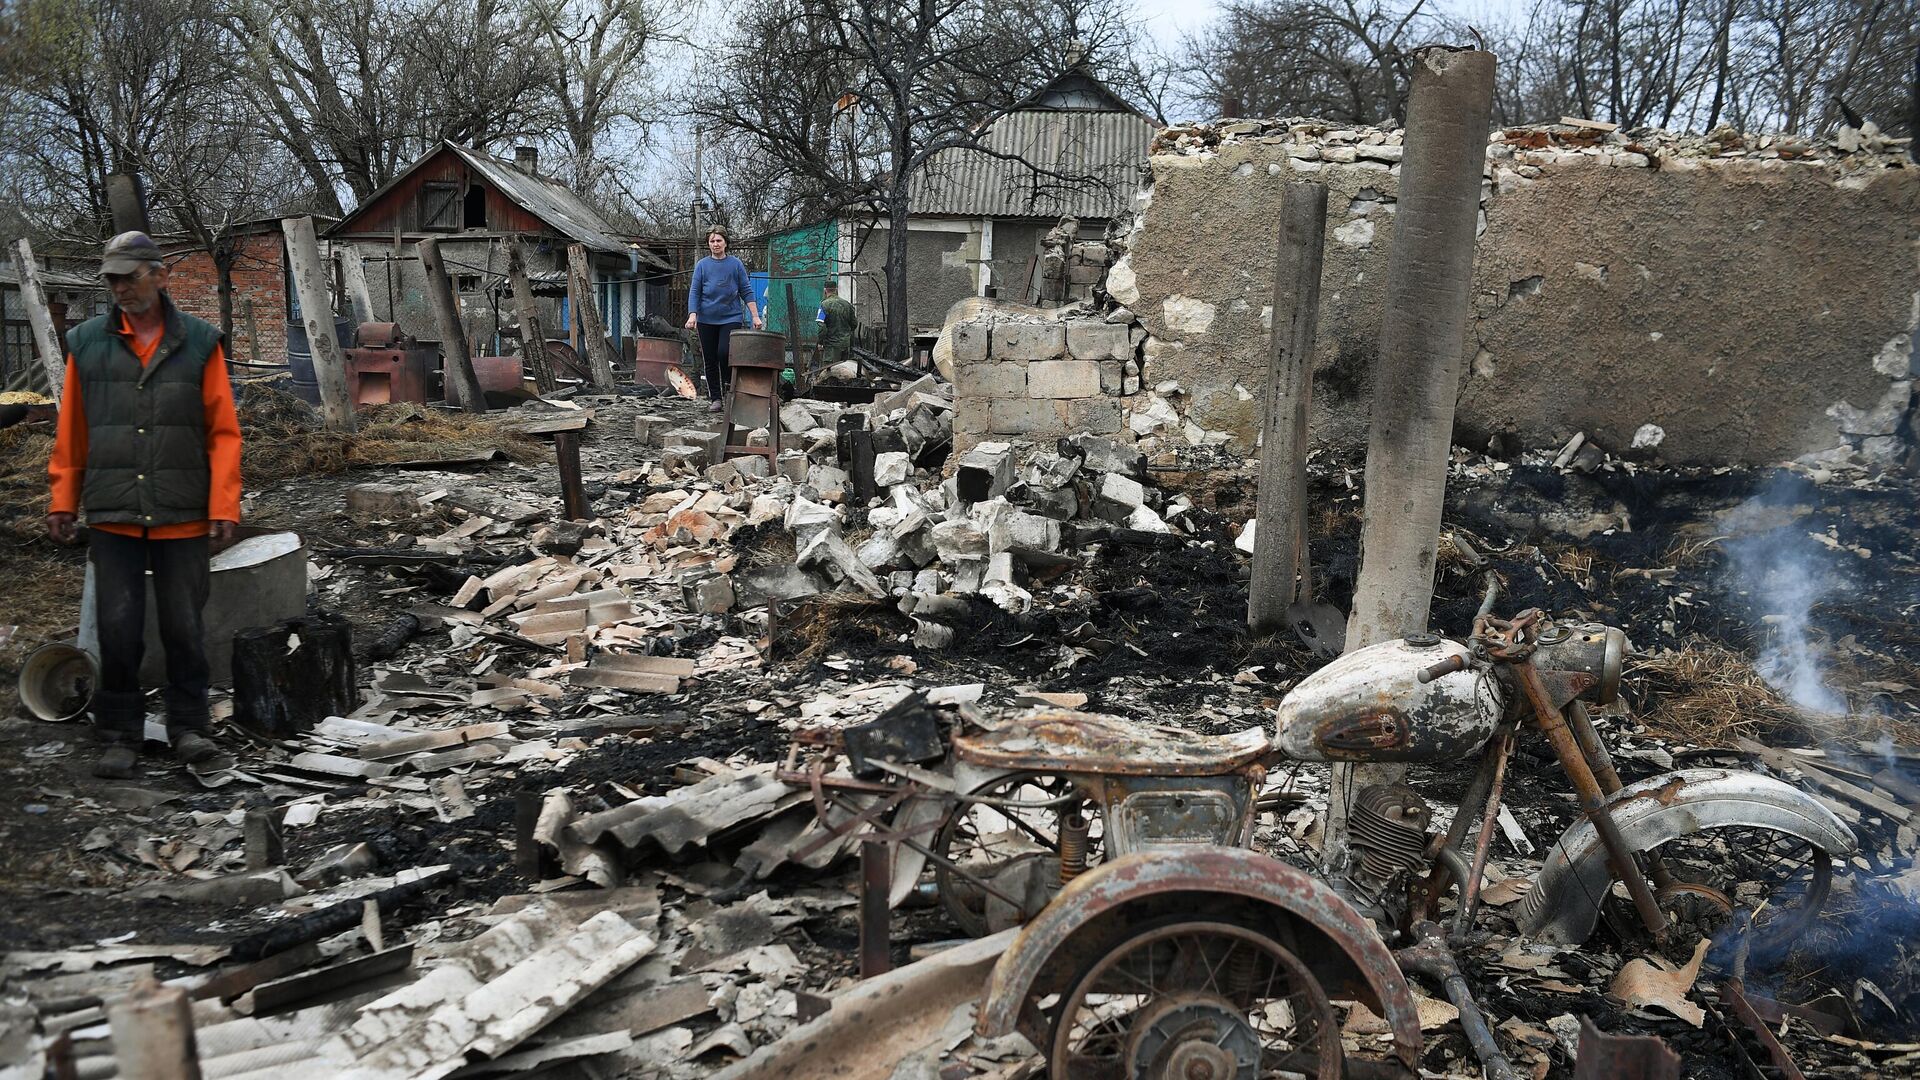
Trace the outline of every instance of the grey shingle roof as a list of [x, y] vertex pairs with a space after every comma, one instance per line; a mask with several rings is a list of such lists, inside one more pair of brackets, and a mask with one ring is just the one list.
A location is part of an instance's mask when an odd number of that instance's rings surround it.
[[[1032, 108], [1008, 113], [993, 124], [982, 141], [994, 153], [1018, 155], [1024, 163], [968, 149], [945, 150], [910, 180], [910, 199], [914, 214], [1001, 217], [1056, 217], [1110, 218], [1127, 208], [1146, 171], [1148, 148], [1156, 128], [1137, 113], [1108, 110]], [[1093, 181], [1076, 185], [1041, 175], [1025, 163], [1072, 177], [1089, 176]]]

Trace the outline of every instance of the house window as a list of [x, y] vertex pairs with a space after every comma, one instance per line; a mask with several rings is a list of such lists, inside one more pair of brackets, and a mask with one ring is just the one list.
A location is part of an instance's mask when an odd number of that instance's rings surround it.
[[481, 277], [477, 275], [457, 275], [456, 280], [456, 291], [471, 293], [481, 291]]
[[420, 221], [422, 230], [451, 231], [460, 227], [461, 216], [460, 209], [461, 202], [458, 185], [444, 182], [428, 182], [422, 185], [420, 196]]

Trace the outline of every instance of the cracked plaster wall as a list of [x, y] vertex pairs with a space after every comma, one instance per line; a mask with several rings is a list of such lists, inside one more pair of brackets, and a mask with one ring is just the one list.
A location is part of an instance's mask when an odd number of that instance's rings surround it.
[[[1674, 461], [1765, 463], [1890, 433], [1907, 410], [1907, 374], [1920, 307], [1920, 169], [1891, 167], [1854, 170], [1773, 159], [1668, 158], [1617, 146], [1601, 151], [1531, 151], [1494, 143], [1484, 184], [1468, 354], [1455, 438], [1477, 446], [1503, 431], [1529, 446], [1555, 445], [1582, 429], [1609, 447], [1626, 448], [1649, 423], [1664, 431], [1659, 452]], [[1251, 447], [1257, 438], [1271, 309], [1273, 245], [1282, 186], [1296, 177], [1331, 186], [1314, 391], [1316, 441], [1363, 441], [1399, 175], [1397, 133], [1294, 134], [1280, 139], [1220, 143], [1202, 153], [1155, 153], [1151, 188], [1140, 196], [1130, 255], [1109, 275], [1108, 288], [1149, 330], [1142, 379], [1154, 391], [1132, 400], [1135, 434]]]

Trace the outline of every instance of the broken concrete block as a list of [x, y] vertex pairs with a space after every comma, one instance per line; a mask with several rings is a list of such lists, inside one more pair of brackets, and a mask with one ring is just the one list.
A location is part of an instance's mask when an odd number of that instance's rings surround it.
[[829, 587], [820, 577], [797, 566], [784, 564], [771, 566], [757, 567], [735, 573], [732, 577], [738, 607], [760, 607], [779, 601], [793, 601], [821, 594]]
[[888, 585], [890, 593], [895, 596], [904, 596], [910, 594], [915, 578], [915, 570], [898, 570], [891, 573], [888, 578]]
[[1150, 508], [1143, 505], [1134, 507], [1131, 513], [1124, 521], [1127, 526], [1138, 531], [1155, 533], [1170, 534], [1175, 531], [1157, 514]]
[[837, 532], [829, 529], [821, 531], [810, 540], [801, 551], [796, 561], [799, 566], [818, 570], [833, 580], [850, 584], [874, 598], [885, 599], [888, 595], [886, 588], [874, 573], [861, 561], [856, 553]]
[[422, 506], [412, 488], [401, 485], [370, 483], [357, 485], [348, 489], [345, 502], [346, 510], [354, 518], [364, 520], [409, 518], [420, 512]]
[[876, 418], [884, 417], [898, 410], [907, 408], [916, 394], [932, 391], [936, 384], [935, 376], [928, 374], [912, 381], [894, 392], [875, 399], [872, 406], [871, 415]]
[[1057, 521], [1070, 521], [1079, 515], [1080, 503], [1077, 491], [1071, 486], [1050, 490], [1027, 488], [1025, 504], [1031, 512]]
[[943, 576], [940, 570], [933, 568], [919, 570], [914, 576], [912, 591], [919, 594], [936, 594], [944, 590]]
[[1069, 486], [1080, 470], [1082, 459], [1053, 453], [1037, 453], [1029, 458], [1022, 472], [1022, 479], [1029, 488], [1048, 491], [1058, 490]]
[[952, 413], [942, 412], [922, 402], [911, 407], [899, 427], [907, 452], [915, 464], [927, 464], [938, 451], [952, 442]]
[[754, 496], [747, 515], [747, 525], [757, 525], [783, 519], [787, 513], [788, 507], [787, 501], [773, 494], [762, 494]]
[[1102, 517], [1111, 520], [1124, 520], [1132, 511], [1146, 502], [1146, 489], [1140, 483], [1118, 473], [1108, 473], [1100, 476], [1094, 491], [1094, 510]]
[[807, 480], [811, 461], [806, 453], [788, 451], [779, 455], [775, 466], [778, 474], [796, 483], [803, 483]]
[[1885, 469], [1898, 467], [1905, 458], [1909, 449], [1907, 443], [1897, 435], [1889, 436], [1870, 436], [1862, 439], [1859, 454], [1862, 460], [1870, 467]]
[[736, 599], [731, 575], [721, 574], [703, 578], [683, 585], [686, 603], [690, 611], [701, 614], [725, 614], [733, 608]]
[[1100, 361], [1105, 360], [1122, 361], [1131, 357], [1133, 353], [1129, 330], [1126, 324], [1075, 318], [1065, 324], [1067, 354], [1075, 359]]
[[1910, 409], [1913, 387], [1913, 381], [1904, 380], [1891, 383], [1880, 401], [1869, 410], [1861, 410], [1844, 401], [1827, 408], [1827, 415], [1835, 420], [1841, 433], [1859, 436], [1889, 436], [1896, 433]]
[[989, 316], [982, 316], [956, 323], [949, 332], [952, 361], [957, 371], [964, 366], [986, 361], [993, 319]]
[[705, 459], [699, 463], [701, 467], [718, 463], [723, 460], [725, 436], [721, 432], [684, 427], [666, 432], [662, 437], [666, 444], [672, 446], [689, 446], [701, 448], [705, 454]]
[[968, 595], [977, 594], [982, 588], [987, 561], [984, 555], [942, 560], [951, 575], [950, 592], [960, 595]]
[[798, 401], [790, 401], [783, 404], [779, 411], [779, 417], [782, 428], [786, 431], [799, 432], [818, 426], [812, 410]]
[[1089, 360], [1068, 359], [1035, 362], [1029, 365], [1027, 375], [1027, 396], [1032, 399], [1075, 398], [1091, 397], [1101, 393], [1100, 364]]
[[958, 464], [953, 478], [958, 498], [965, 502], [980, 502], [1001, 496], [1014, 480], [1014, 463], [1011, 444], [1001, 442], [985, 442], [979, 444], [962, 456]]
[[876, 455], [874, 468], [875, 472], [875, 484], [880, 487], [887, 488], [906, 483], [912, 475], [912, 465], [908, 454], [903, 451], [881, 453]]
[[823, 498], [836, 502], [844, 500], [849, 480], [848, 472], [836, 466], [819, 464], [810, 465], [807, 477], [807, 483], [820, 493]]
[[862, 564], [876, 571], [890, 570], [903, 564], [903, 557], [900, 542], [888, 532], [875, 532], [855, 550], [856, 556]]
[[704, 468], [710, 459], [710, 454], [706, 448], [692, 445], [674, 444], [661, 448], [661, 463], [672, 472], [697, 472]]
[[740, 478], [740, 474], [734, 462], [725, 461], [709, 466], [704, 472], [705, 478], [711, 483], [720, 487], [725, 487], [729, 483]]
[[839, 518], [832, 508], [804, 497], [796, 497], [786, 508], [784, 526], [799, 539], [819, 530], [838, 526]]
[[1256, 547], [1257, 519], [1249, 519], [1234, 543], [1235, 548], [1241, 552], [1250, 556], [1255, 553]]
[[1073, 435], [1063, 440], [1058, 448], [1063, 455], [1076, 455], [1082, 458], [1084, 467], [1097, 472], [1122, 474], [1136, 479], [1143, 479], [1146, 474], [1146, 457], [1133, 445], [1098, 435], [1082, 433]]
[[1053, 321], [1032, 321], [999, 319], [992, 325], [990, 355], [997, 361], [1019, 360], [1030, 361], [1042, 361], [1055, 359], [1062, 355], [1065, 347], [1065, 331], [1061, 323]]
[[982, 588], [997, 584], [1011, 585], [1015, 583], [1015, 566], [1014, 555], [1010, 552], [1001, 552], [989, 556], [986, 562], [982, 580]]
[[916, 618], [913, 642], [917, 648], [938, 651], [950, 648], [957, 635], [954, 629], [943, 624]]
[[745, 455], [732, 459], [728, 462], [736, 471], [739, 476], [747, 478], [762, 479], [769, 477], [772, 471], [767, 458], [761, 455]]
[[989, 527], [988, 538], [989, 551], [993, 553], [1011, 552], [1017, 555], [1032, 553], [1053, 553], [1059, 550], [1062, 536], [1060, 521], [1047, 517], [1010, 509], [994, 516]]
[[956, 520], [939, 522], [927, 532], [941, 562], [949, 564], [960, 558], [983, 556], [988, 553], [988, 538], [986, 532], [974, 521], [968, 518], [961, 518]]
[[903, 512], [892, 506], [882, 506], [869, 510], [867, 517], [867, 524], [877, 531], [887, 531], [900, 522], [905, 516]]
[[676, 421], [671, 418], [655, 415], [642, 414], [634, 417], [634, 432], [636, 440], [643, 446], [658, 446], [666, 432], [674, 428]]

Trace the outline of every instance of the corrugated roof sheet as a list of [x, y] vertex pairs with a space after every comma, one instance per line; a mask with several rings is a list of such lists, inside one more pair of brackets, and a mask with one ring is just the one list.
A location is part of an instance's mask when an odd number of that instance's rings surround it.
[[[982, 140], [990, 154], [963, 148], [938, 154], [909, 184], [913, 213], [978, 217], [1111, 218], [1126, 209], [1145, 176], [1149, 146], [1155, 130], [1151, 122], [1131, 112], [1024, 108], [1007, 114], [994, 123]], [[1029, 164], [1068, 176], [1091, 176], [1093, 182], [1075, 185], [1037, 173]], [[1024, 162], [992, 155], [998, 153], [1019, 156]]]
[[616, 235], [614, 228], [595, 210], [570, 189], [561, 184], [528, 174], [510, 164], [456, 144], [448, 143], [449, 147], [473, 168], [514, 201], [553, 227], [594, 250], [623, 254], [630, 250]]
[[[40, 267], [39, 274], [43, 289], [78, 290], [97, 290], [103, 288], [97, 276], [66, 272]], [[17, 265], [0, 263], [0, 284], [19, 288], [20, 278]]]

